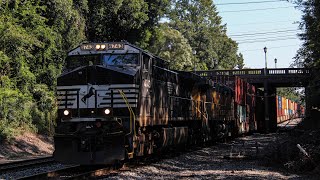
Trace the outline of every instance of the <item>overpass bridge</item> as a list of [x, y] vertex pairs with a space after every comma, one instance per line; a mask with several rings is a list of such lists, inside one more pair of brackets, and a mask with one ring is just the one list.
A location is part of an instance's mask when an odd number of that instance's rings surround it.
[[[232, 87], [234, 83], [236, 75], [237, 76], [245, 80], [249, 83], [254, 85], [259, 88], [263, 88], [263, 93], [265, 105], [264, 109], [265, 125], [265, 132], [275, 131], [277, 127], [277, 120], [276, 97], [275, 99], [276, 92], [276, 88], [281, 87], [307, 87], [311, 74], [310, 69], [300, 68], [287, 68], [267, 69], [265, 68], [261, 69], [252, 69], [230, 70], [222, 70], [200, 71], [196, 71], [195, 73], [203, 77], [206, 77], [212, 80], [226, 85]], [[306, 95], [308, 92], [306, 89]]]
[[310, 70], [303, 68], [288, 68], [266, 69], [252, 69], [230, 70], [222, 70], [200, 71], [196, 71], [196, 73], [203, 77], [206, 77], [219, 82], [223, 83], [227, 85], [233, 81], [234, 77], [237, 76], [242, 77], [240, 78], [245, 79], [251, 84], [256, 85], [256, 87], [264, 87], [264, 83], [266, 83], [270, 86], [275, 87], [304, 87], [308, 84], [308, 80], [310, 76]]

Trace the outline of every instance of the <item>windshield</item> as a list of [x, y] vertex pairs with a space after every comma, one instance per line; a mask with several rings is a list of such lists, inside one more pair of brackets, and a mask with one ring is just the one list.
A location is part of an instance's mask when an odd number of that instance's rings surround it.
[[103, 56], [103, 64], [106, 65], [112, 65], [116, 66], [121, 65], [138, 65], [138, 54], [107, 54]]
[[83, 66], [97, 65], [101, 65], [100, 55], [87, 55], [85, 56], [68, 56], [66, 60], [66, 70], [70, 70]]

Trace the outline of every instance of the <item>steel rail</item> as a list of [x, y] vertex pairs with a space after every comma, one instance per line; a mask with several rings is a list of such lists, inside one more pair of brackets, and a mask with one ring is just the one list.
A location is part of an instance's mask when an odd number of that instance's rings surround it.
[[24, 160], [20, 161], [16, 161], [7, 163], [0, 164], [0, 172], [3, 172], [13, 170], [19, 168], [28, 167], [30, 166], [37, 165], [45, 163], [54, 162], [54, 160], [53, 156], [48, 156], [39, 158]]

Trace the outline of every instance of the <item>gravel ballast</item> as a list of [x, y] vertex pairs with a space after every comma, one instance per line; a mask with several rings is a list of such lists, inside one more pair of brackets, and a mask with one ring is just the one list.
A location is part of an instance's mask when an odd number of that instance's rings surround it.
[[157, 162], [130, 169], [130, 171], [121, 171], [108, 177], [107, 179], [314, 179], [312, 177], [287, 173], [283, 168], [269, 166], [264, 154], [264, 150], [269, 146], [269, 147], [281, 138], [287, 138], [286, 134], [253, 134], [255, 135], [239, 138], [228, 143], [219, 143], [215, 145], [190, 152], [184, 153], [181, 155], [173, 158], [161, 160]]

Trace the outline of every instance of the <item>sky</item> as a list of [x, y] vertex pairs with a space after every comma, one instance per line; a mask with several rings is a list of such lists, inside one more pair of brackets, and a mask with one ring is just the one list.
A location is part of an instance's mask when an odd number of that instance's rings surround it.
[[254, 68], [264, 68], [265, 64], [265, 54], [263, 48], [267, 46], [267, 68], [275, 68], [275, 64], [274, 59], [277, 58], [277, 68], [288, 68], [292, 63], [297, 51], [302, 43], [296, 35], [301, 32], [298, 27], [302, 14], [300, 10], [295, 8], [295, 4], [281, 0], [213, 0], [216, 6], [223, 23], [227, 25], [227, 35], [240, 44], [238, 52], [243, 54], [245, 67]]

